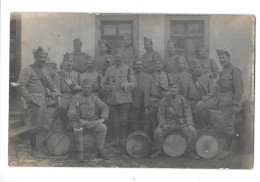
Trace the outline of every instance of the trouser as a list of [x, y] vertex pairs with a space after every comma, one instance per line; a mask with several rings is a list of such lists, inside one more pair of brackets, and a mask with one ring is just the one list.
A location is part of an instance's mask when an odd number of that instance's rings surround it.
[[[97, 143], [97, 149], [99, 150], [103, 150], [103, 148], [106, 136], [107, 130], [107, 128], [105, 124], [101, 123], [98, 124], [90, 128], [85, 129], [84, 127], [85, 132], [93, 132], [96, 137]], [[83, 131], [81, 130], [74, 130], [73, 133], [75, 143], [76, 151], [78, 152], [82, 152], [84, 151], [83, 146], [84, 146], [83, 141]]]
[[158, 111], [158, 107], [150, 106], [149, 109], [150, 120], [147, 119], [145, 123], [145, 133], [147, 133], [150, 137], [152, 133], [153, 135], [154, 133], [154, 132], [156, 129], [158, 125], [157, 115]]
[[121, 141], [125, 141], [126, 139], [126, 127], [128, 120], [128, 112], [130, 104], [128, 103], [124, 103], [126, 104], [110, 105], [109, 106], [111, 117], [112, 123], [113, 125], [114, 139], [120, 139]]
[[191, 127], [185, 126], [179, 129], [169, 128], [171, 129], [164, 129], [160, 126], [161, 127], [157, 127], [154, 133], [155, 141], [156, 141], [157, 149], [161, 151], [162, 150], [163, 142], [164, 137], [173, 131], [176, 131], [181, 133], [185, 136], [186, 136], [188, 140], [187, 141], [187, 152], [190, 153], [194, 147], [197, 139], [197, 132], [195, 128], [190, 126]]
[[67, 114], [69, 107], [66, 108], [62, 107], [61, 108], [57, 108], [53, 115], [53, 121], [54, 121], [59, 118], [61, 122], [63, 130], [65, 130], [65, 131], [69, 129], [68, 127], [69, 119], [67, 115]]
[[144, 108], [136, 108], [131, 106], [129, 110], [129, 115], [128, 113], [129, 119], [129, 120], [131, 123], [134, 131], [141, 131], [147, 119], [147, 117], [144, 112]]
[[199, 103], [199, 101], [193, 100], [189, 100], [189, 104], [192, 112], [194, 123], [196, 129], [200, 129], [205, 128], [208, 124], [209, 126], [210, 120], [209, 115], [207, 110], [204, 110], [198, 111], [197, 107], [197, 103]]
[[43, 151], [43, 144], [44, 140], [36, 140], [37, 136], [37, 133], [40, 133], [39, 138], [45, 133], [43, 132], [49, 129], [44, 127], [49, 126], [44, 123], [49, 121], [42, 120], [42, 117], [47, 105], [46, 102], [44, 93], [31, 93], [31, 97], [33, 101], [36, 104], [32, 104], [28, 105], [28, 112], [30, 129], [29, 138], [30, 143], [31, 147], [31, 150], [34, 150]]

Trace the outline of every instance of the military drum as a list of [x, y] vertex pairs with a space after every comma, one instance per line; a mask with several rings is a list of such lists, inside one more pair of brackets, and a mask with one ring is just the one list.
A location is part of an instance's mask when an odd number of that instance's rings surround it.
[[202, 158], [206, 159], [210, 159], [216, 156], [218, 152], [218, 142], [213, 136], [205, 134], [204, 134], [200, 136], [199, 136], [196, 143], [195, 148], [197, 154]]
[[173, 132], [166, 136], [165, 140], [164, 138], [163, 146], [163, 150], [165, 153], [167, 155], [171, 157], [179, 157], [186, 153], [187, 147], [187, 141], [186, 137], [182, 134], [177, 132]]

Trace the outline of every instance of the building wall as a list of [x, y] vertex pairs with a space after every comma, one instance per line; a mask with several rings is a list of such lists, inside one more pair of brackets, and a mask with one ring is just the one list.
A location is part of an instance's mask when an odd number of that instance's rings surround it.
[[230, 51], [231, 61], [233, 64], [241, 69], [243, 76], [244, 85], [245, 91], [244, 97], [247, 99], [253, 100], [252, 95], [254, 88], [253, 89], [254, 79], [254, 45], [253, 41], [254, 37], [254, 23], [255, 21], [253, 16], [234, 16], [230, 15], [228, 16], [214, 15], [210, 15], [210, 55], [217, 63], [222, 70], [222, 67], [220, 66], [216, 51], [216, 49], [226, 49]]
[[64, 17], [64, 14], [40, 14], [34, 14], [26, 13], [21, 16], [22, 22], [21, 33], [22, 37], [21, 44], [22, 42], [21, 55], [21, 67], [23, 68], [34, 62], [32, 51], [40, 46], [44, 48], [48, 53], [49, 57], [52, 61], [56, 61], [58, 64], [62, 62], [63, 56], [66, 52], [73, 52], [73, 41], [76, 37], [81, 39], [83, 43], [82, 47], [82, 51], [85, 52], [92, 57], [94, 56], [95, 34], [95, 20], [94, 15], [84, 14], [66, 14]]

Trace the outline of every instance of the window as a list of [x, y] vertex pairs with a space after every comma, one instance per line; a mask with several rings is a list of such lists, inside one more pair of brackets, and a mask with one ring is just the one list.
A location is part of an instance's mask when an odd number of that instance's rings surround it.
[[[197, 52], [202, 45], [203, 45], [209, 48], [209, 16], [183, 16], [178, 15], [174, 16], [167, 16], [166, 19], [166, 45], [168, 40], [172, 40], [174, 43], [176, 54], [184, 56], [187, 60], [195, 58], [197, 58]], [[165, 53], [167, 56], [167, 49]]]

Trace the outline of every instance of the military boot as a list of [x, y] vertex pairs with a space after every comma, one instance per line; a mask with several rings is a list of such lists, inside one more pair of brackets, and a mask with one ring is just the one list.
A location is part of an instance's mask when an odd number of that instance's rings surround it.
[[233, 135], [231, 135], [227, 134], [226, 137], [226, 141], [225, 145], [223, 149], [223, 153], [222, 151], [219, 157], [220, 160], [224, 159], [230, 156], [231, 154], [231, 147], [233, 139]]
[[104, 160], [109, 160], [109, 157], [106, 155], [105, 154], [103, 150], [104, 149], [98, 149], [97, 152], [97, 156], [95, 157], [100, 158]]
[[83, 162], [84, 160], [84, 156], [83, 141], [83, 135], [82, 137], [83, 131], [81, 130], [74, 130], [73, 133], [75, 145], [75, 150], [77, 154], [76, 154], [77, 156], [75, 157], [79, 160], [77, 161]]

